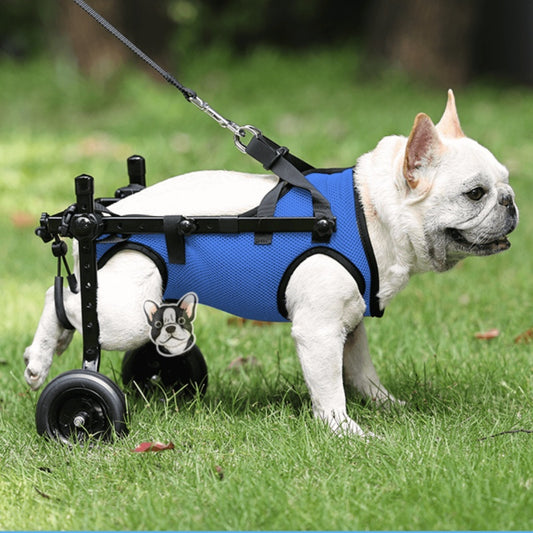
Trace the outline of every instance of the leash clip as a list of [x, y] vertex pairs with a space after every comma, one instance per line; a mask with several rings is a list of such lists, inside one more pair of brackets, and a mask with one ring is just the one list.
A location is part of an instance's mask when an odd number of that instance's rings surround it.
[[234, 136], [234, 141], [235, 145], [241, 153], [246, 153], [247, 146], [241, 141], [248, 133], [256, 137], [263, 134], [258, 128], [250, 125], [246, 125], [241, 127], [240, 127], [238, 132]]
[[206, 102], [200, 98], [196, 95], [188, 99], [190, 102], [217, 122], [221, 127], [229, 129], [234, 135], [240, 135], [241, 127], [237, 124], [232, 121], [227, 119], [215, 110]]
[[261, 135], [261, 131], [256, 127], [249, 125], [241, 126], [230, 120], [224, 117], [210, 106], [210, 105], [196, 95], [187, 100], [190, 102], [217, 122], [220, 126], [229, 130], [233, 133], [235, 146], [243, 153], [246, 153], [246, 146], [241, 140], [248, 134], [255, 136]]

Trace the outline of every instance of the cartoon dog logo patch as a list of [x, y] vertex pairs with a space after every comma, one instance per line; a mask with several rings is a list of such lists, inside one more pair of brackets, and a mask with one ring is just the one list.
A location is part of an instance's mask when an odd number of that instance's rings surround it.
[[195, 336], [193, 330], [193, 322], [196, 315], [196, 308], [198, 301], [197, 295], [193, 292], [189, 292], [182, 297], [177, 303], [159, 305], [155, 302], [151, 300], [147, 300], [144, 305], [144, 310], [150, 329], [150, 338], [155, 345], [159, 354], [167, 357], [171, 357], [183, 354], [194, 346], [195, 342]]

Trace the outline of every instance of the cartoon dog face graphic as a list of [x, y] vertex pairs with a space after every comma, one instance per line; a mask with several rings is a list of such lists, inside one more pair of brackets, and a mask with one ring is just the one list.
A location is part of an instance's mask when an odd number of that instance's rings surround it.
[[196, 308], [198, 301], [197, 295], [193, 292], [189, 292], [182, 297], [177, 303], [157, 305], [153, 300], [147, 300], [144, 305], [144, 310], [150, 329], [150, 338], [155, 345], [159, 354], [168, 357], [172, 357], [183, 354], [191, 348], [195, 343], [195, 338], [193, 330], [193, 323], [196, 313]]

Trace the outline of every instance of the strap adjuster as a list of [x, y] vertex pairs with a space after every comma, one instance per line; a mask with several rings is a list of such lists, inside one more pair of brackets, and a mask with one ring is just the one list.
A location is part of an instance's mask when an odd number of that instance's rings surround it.
[[269, 170], [273, 167], [280, 157], [284, 157], [289, 153], [289, 149], [285, 147], [281, 146], [274, 151], [272, 153], [272, 157], [270, 160], [266, 160], [263, 162], [263, 166], [265, 170]]

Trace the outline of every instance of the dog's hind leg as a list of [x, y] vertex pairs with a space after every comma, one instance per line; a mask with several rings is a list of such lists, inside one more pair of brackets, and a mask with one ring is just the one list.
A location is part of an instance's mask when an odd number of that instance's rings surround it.
[[114, 255], [98, 273], [98, 316], [100, 327], [100, 342], [103, 350], [124, 351], [134, 349], [149, 341], [150, 327], [144, 310], [145, 302], [149, 300], [159, 304], [162, 300], [162, 280], [160, 272], [154, 262], [148, 257], [140, 252], [132, 250], [123, 250]]
[[345, 384], [356, 389], [363, 397], [375, 402], [379, 405], [384, 405], [388, 403], [401, 403], [393, 397], [381, 383], [371, 359], [370, 356], [367, 337], [365, 327], [362, 321], [352, 332], [347, 335], [344, 347], [344, 380]]
[[[162, 281], [158, 269], [148, 257], [136, 251], [127, 250], [116, 253], [98, 273], [98, 319], [100, 327], [100, 341], [102, 349], [124, 351], [138, 347], [148, 341], [148, 327], [143, 309], [143, 305], [146, 300], [160, 301], [162, 297]], [[54, 299], [54, 287], [46, 292], [45, 305], [32, 344], [25, 350], [24, 357], [26, 365], [25, 378], [32, 389], [36, 390], [43, 384], [50, 370], [54, 353], [60, 354], [66, 349], [74, 333], [62, 327], [57, 318]], [[81, 296], [65, 290], [64, 299], [65, 312], [69, 320], [78, 331], [82, 331]]]

